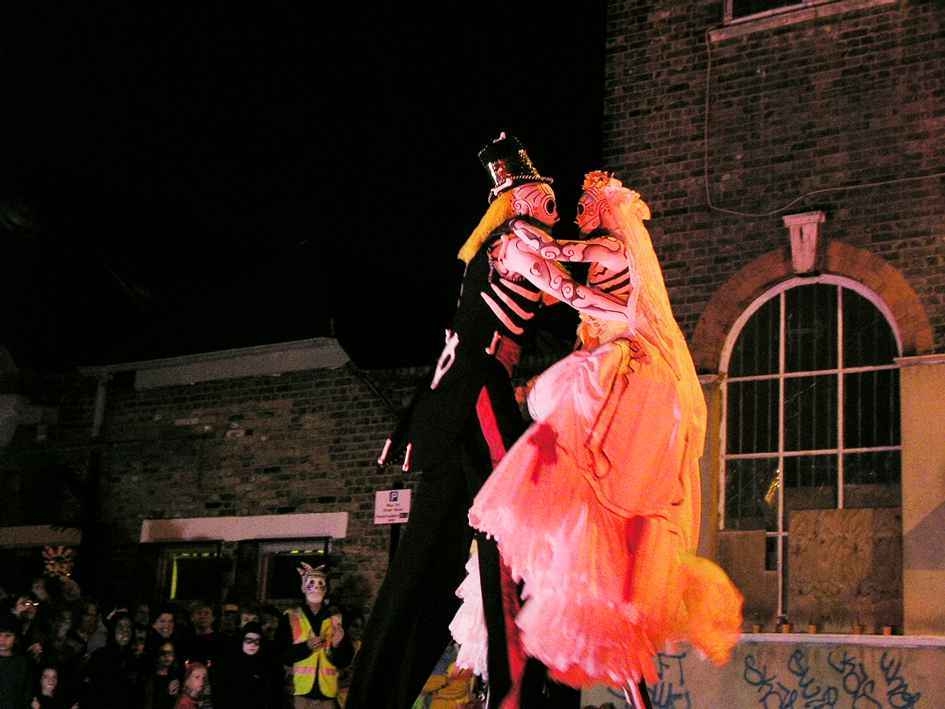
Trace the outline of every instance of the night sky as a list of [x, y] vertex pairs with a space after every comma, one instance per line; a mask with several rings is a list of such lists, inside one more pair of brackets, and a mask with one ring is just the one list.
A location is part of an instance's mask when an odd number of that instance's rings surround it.
[[[3, 102], [0, 198], [0, 238], [3, 242], [0, 336], [19, 366], [64, 368], [154, 358], [336, 334], [357, 363], [369, 367], [432, 362], [453, 308], [461, 270], [455, 254], [487, 205], [488, 177], [476, 155], [502, 129], [520, 137], [541, 173], [554, 177], [563, 219], [558, 235], [569, 236], [582, 172], [600, 167], [604, 3], [557, 6], [507, 2], [415, 4], [343, 4], [153, 3], [146, 9], [70, 5], [45, 13], [25, 2], [0, 10]], [[552, 333], [562, 327], [552, 316], [546, 323]]]

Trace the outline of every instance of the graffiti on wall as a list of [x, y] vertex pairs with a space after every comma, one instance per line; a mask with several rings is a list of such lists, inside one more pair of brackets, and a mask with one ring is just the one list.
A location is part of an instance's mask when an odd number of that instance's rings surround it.
[[757, 691], [759, 705], [767, 709], [829, 709], [848, 706], [852, 709], [909, 709], [918, 705], [922, 693], [910, 691], [908, 681], [903, 674], [902, 660], [888, 650], [882, 653], [878, 668], [869, 668], [856, 652], [842, 647], [831, 649], [827, 655], [826, 669], [817, 671], [812, 668], [806, 648], [798, 647], [790, 653], [785, 666], [770, 665], [760, 661], [751, 653], [745, 655], [743, 663], [743, 680]]
[[[689, 687], [686, 683], [686, 668], [684, 663], [689, 652], [674, 653], [659, 653], [656, 660], [656, 666], [658, 674], [658, 683], [654, 686], [648, 688], [652, 705], [656, 709], [692, 709], [696, 706]], [[608, 694], [619, 702], [611, 702], [614, 706], [623, 709], [633, 709], [632, 705], [626, 702], [623, 692], [608, 687]]]
[[[908, 653], [892, 648], [869, 652], [860, 647], [811, 645], [782, 646], [773, 652], [771, 646], [743, 645], [731, 664], [719, 670], [710, 668], [717, 680], [707, 683], [706, 664], [696, 654], [685, 651], [659, 654], [656, 661], [658, 684], [648, 687], [653, 709], [693, 709], [714, 706], [724, 697], [739, 701], [738, 706], [754, 706], [764, 709], [911, 709], [928, 706], [908, 671]], [[621, 690], [608, 688], [595, 695], [600, 707], [619, 709], [634, 709]]]

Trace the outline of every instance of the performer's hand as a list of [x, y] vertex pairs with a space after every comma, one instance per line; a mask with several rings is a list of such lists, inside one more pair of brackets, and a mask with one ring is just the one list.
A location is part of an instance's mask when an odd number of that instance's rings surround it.
[[342, 617], [340, 614], [336, 614], [331, 617], [332, 628], [331, 645], [335, 648], [339, 646], [345, 634], [345, 632], [342, 626]]
[[525, 385], [520, 386], [516, 386], [514, 390], [514, 394], [515, 400], [519, 407], [523, 408], [526, 404], [529, 388]]
[[306, 642], [309, 649], [314, 651], [322, 647], [324, 643], [320, 636], [311, 636]]

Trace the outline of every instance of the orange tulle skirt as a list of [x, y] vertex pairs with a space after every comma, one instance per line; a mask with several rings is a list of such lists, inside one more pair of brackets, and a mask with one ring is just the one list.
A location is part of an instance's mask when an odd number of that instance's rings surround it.
[[[703, 437], [704, 407], [700, 391], [680, 386], [678, 373], [624, 345], [611, 343], [591, 352], [578, 352], [550, 368], [537, 382], [529, 402], [537, 421], [508, 452], [478, 494], [468, 516], [472, 525], [497, 539], [502, 559], [522, 586], [523, 606], [516, 619], [525, 653], [544, 662], [556, 680], [577, 687], [605, 684], [616, 688], [643, 680], [656, 683], [655, 654], [686, 641], [717, 665], [727, 661], [740, 635], [742, 597], [723, 570], [711, 561], [693, 555], [693, 528], [698, 529], [698, 515], [692, 513], [694, 495], [698, 507], [698, 461]], [[461, 646], [459, 665], [482, 668], [481, 599], [476, 598], [477, 582], [469, 577], [458, 592], [464, 602], [450, 629]], [[647, 417], [664, 416], [672, 420], [645, 425]]]

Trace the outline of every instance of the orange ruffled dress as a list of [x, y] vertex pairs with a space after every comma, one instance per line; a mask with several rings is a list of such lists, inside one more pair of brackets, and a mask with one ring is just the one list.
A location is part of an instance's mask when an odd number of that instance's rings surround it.
[[[618, 687], [641, 680], [656, 683], [655, 654], [685, 640], [716, 664], [726, 663], [738, 639], [742, 620], [742, 597], [723, 570], [711, 561], [693, 555], [697, 545], [700, 502], [699, 461], [704, 445], [706, 411], [704, 398], [688, 352], [668, 351], [642, 328], [631, 337], [626, 325], [582, 317], [581, 335], [587, 349], [574, 352], [544, 372], [535, 382], [527, 400], [535, 422], [500, 462], [475, 499], [469, 514], [470, 524], [494, 537], [515, 581], [523, 581], [524, 604], [516, 619], [525, 653], [546, 663], [556, 680], [577, 687], [603, 684]], [[476, 645], [481, 635], [475, 632], [481, 599], [469, 598], [470, 578], [458, 595], [467, 596], [451, 627], [458, 642]], [[460, 656], [471, 657], [477, 650], [463, 646]]]

